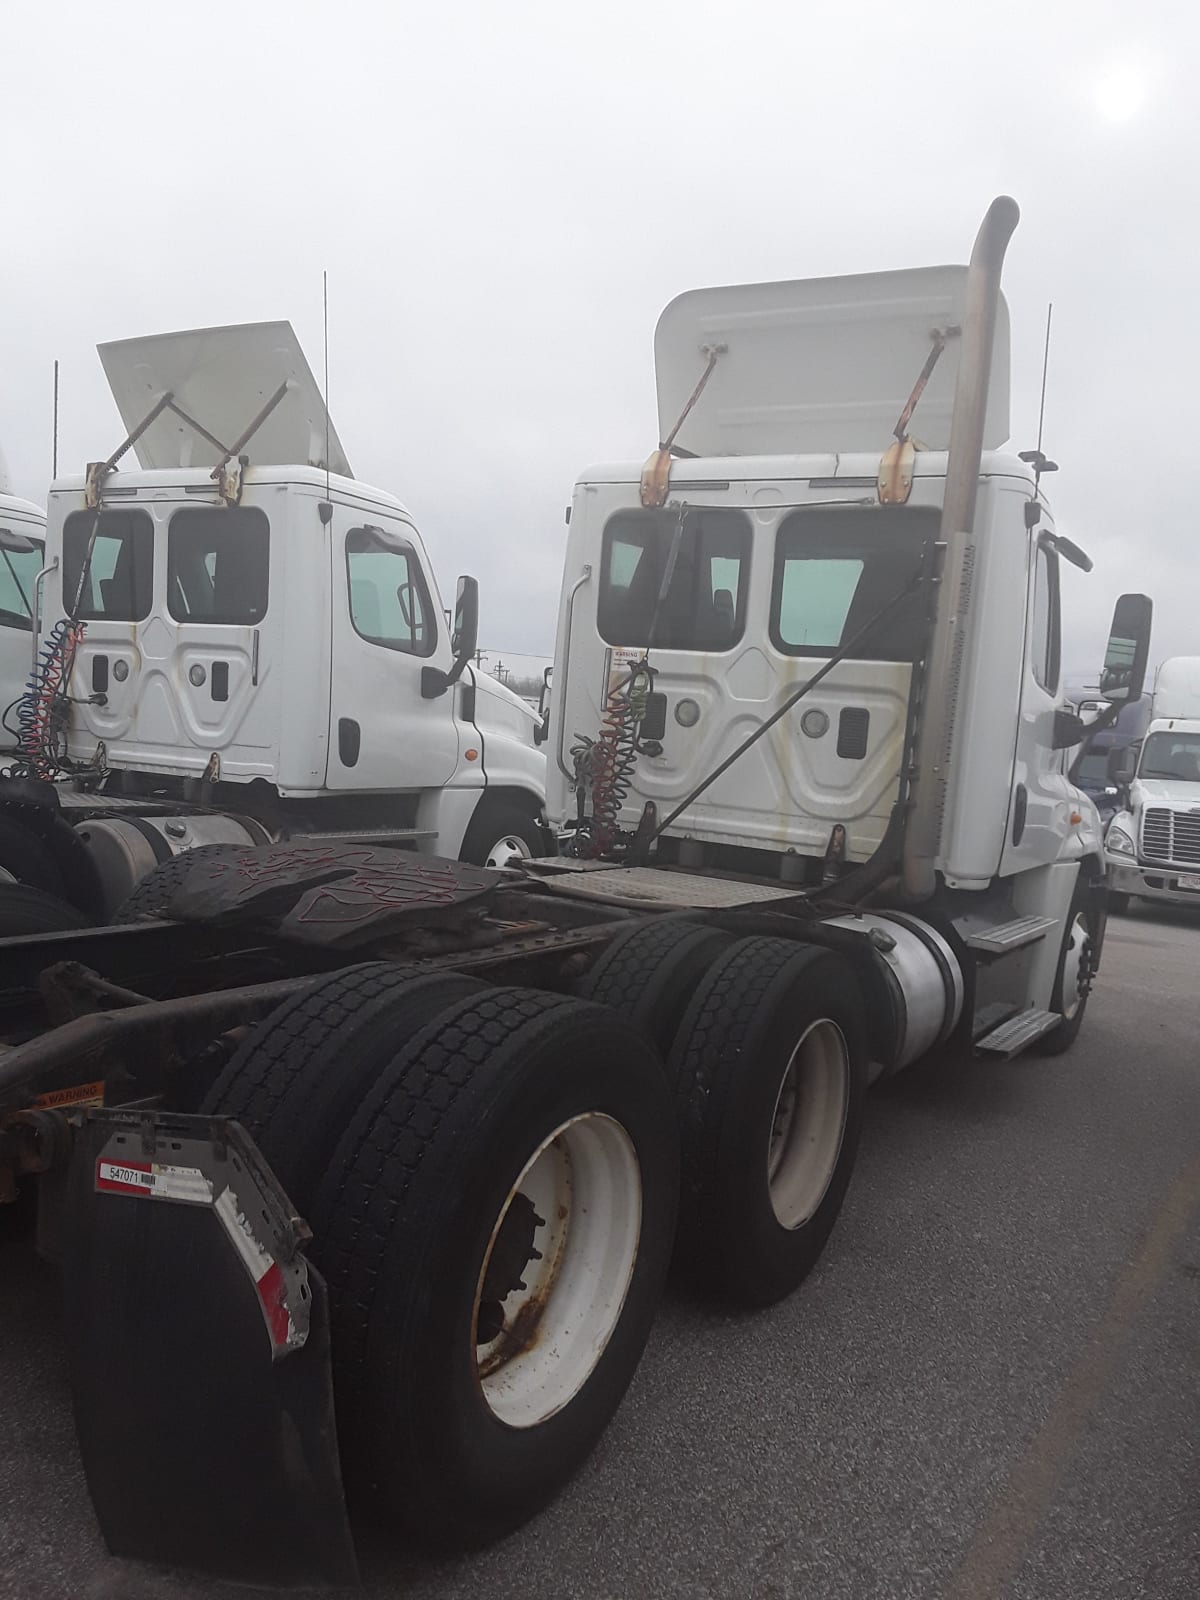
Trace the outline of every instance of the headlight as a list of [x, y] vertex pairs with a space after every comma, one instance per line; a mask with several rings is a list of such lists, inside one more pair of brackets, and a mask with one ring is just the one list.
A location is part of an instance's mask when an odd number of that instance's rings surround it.
[[1136, 852], [1134, 840], [1130, 834], [1125, 828], [1114, 823], [1109, 829], [1105, 838], [1105, 846], [1112, 854], [1134, 856]]

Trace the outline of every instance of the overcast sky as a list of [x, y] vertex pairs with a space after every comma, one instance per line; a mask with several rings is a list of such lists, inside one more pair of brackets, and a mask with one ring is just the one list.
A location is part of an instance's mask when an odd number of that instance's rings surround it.
[[320, 370], [322, 268], [330, 276], [331, 412], [357, 475], [404, 498], [423, 529], [445, 595], [463, 569], [483, 584], [482, 642], [502, 651], [551, 651], [567, 501], [575, 475], [591, 461], [645, 457], [656, 441], [651, 334], [661, 306], [689, 286], [965, 261], [986, 203], [1007, 190], [1023, 208], [1005, 276], [1013, 326], [1015, 446], [1033, 445], [1046, 301], [1055, 305], [1045, 446], [1062, 468], [1048, 486], [1060, 526], [1096, 558], [1090, 579], [1067, 569], [1067, 666], [1083, 670], [1098, 662], [1115, 594], [1144, 588], [1157, 604], [1152, 658], [1200, 651], [1200, 590], [1195, 563], [1200, 122], [1195, 74], [1200, 23], [1185, 7], [1156, 3], [925, 4], [601, 3], [314, 4], [301, 0], [208, 0], [200, 9], [156, 3], [0, 0], [4, 55], [0, 366], [0, 438], [16, 492], [43, 501], [50, 470], [51, 361], [61, 360], [60, 468], [106, 455], [122, 435], [94, 350], [96, 342], [183, 327], [288, 317]]

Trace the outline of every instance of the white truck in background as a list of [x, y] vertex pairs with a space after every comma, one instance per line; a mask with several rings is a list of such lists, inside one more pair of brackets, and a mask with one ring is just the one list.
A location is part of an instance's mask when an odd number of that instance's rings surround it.
[[4, 457], [0, 451], [0, 755], [15, 748], [19, 731], [14, 719], [33, 667], [33, 600], [39, 573], [43, 564], [45, 515], [36, 504], [13, 495]]
[[[154, 866], [200, 844], [256, 844], [297, 837], [388, 845], [493, 865], [544, 853], [551, 843], [542, 821], [545, 757], [536, 746], [537, 714], [506, 687], [470, 665], [477, 634], [477, 585], [463, 579], [453, 628], [413, 518], [395, 497], [356, 481], [290, 324], [274, 323], [199, 330], [103, 345], [99, 354], [129, 437], [109, 459], [51, 485], [48, 507], [41, 676], [22, 708], [25, 732], [14, 775], [55, 779], [61, 814], [73, 822], [96, 872], [91, 879], [77, 851], [53, 864], [50, 833], [27, 858], [41, 887], [49, 882], [91, 914], [109, 915]], [[20, 877], [24, 846], [9, 826], [0, 838], [0, 866]], [[0, 788], [0, 806], [27, 801], [12, 783]], [[116, 470], [129, 448], [137, 453], [137, 470]]]
[[1200, 657], [1175, 657], [1162, 661], [1155, 678], [1149, 724], [1139, 745], [1112, 752], [1108, 776], [1121, 788], [1123, 801], [1104, 836], [1110, 883], [1109, 904], [1117, 912], [1128, 909], [1131, 898], [1200, 908]]

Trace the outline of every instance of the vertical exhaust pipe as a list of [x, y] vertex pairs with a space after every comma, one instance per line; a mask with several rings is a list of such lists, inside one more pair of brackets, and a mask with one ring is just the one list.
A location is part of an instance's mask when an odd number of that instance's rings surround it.
[[973, 591], [973, 531], [1002, 267], [1007, 246], [1019, 219], [1017, 202], [1003, 195], [992, 202], [977, 235], [968, 270], [965, 311], [948, 454], [947, 472], [939, 538], [943, 546], [930, 655], [927, 667], [917, 741], [911, 806], [903, 847], [903, 883], [909, 899], [927, 900], [936, 888], [935, 864], [940, 848], [951, 777], [956, 717]]

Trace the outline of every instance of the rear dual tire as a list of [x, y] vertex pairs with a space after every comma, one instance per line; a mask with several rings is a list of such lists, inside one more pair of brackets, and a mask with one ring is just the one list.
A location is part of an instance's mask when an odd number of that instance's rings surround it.
[[750, 1307], [769, 1304], [796, 1290], [815, 1265], [836, 1223], [853, 1171], [865, 1110], [867, 1059], [861, 988], [849, 963], [831, 951], [768, 938], [741, 939], [714, 963], [681, 1024], [670, 1059], [682, 1140], [681, 1207], [677, 1261], [693, 1285], [708, 1295]]
[[329, 1282], [339, 1441], [351, 1507], [431, 1545], [476, 1544], [497, 1537], [528, 1518], [557, 1492], [589, 1452], [624, 1395], [648, 1337], [671, 1253], [678, 1194], [678, 1136], [662, 1064], [638, 1032], [603, 1008], [535, 990], [485, 989], [472, 979], [367, 966], [327, 978], [282, 1007], [248, 1038], [209, 1095], [206, 1111], [239, 1115], [314, 1226], [311, 1258]]

